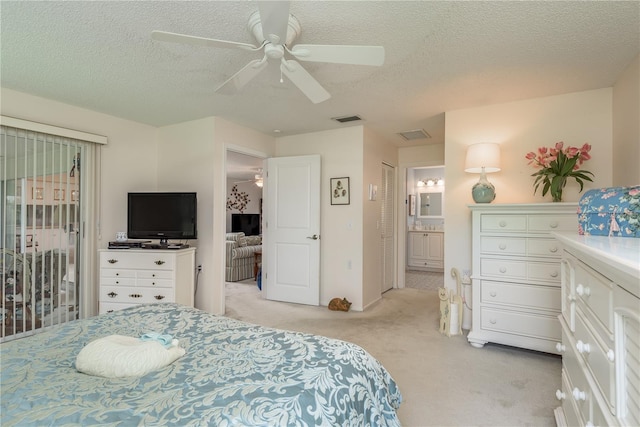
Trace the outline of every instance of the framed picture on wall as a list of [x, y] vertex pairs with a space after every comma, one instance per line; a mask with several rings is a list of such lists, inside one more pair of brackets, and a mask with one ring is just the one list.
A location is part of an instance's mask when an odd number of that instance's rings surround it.
[[65, 190], [63, 189], [55, 189], [54, 192], [54, 200], [58, 201], [62, 201], [65, 200]]
[[331, 193], [330, 197], [331, 201], [331, 205], [350, 205], [350, 196], [349, 177], [341, 177], [339, 178], [330, 178], [330, 185]]

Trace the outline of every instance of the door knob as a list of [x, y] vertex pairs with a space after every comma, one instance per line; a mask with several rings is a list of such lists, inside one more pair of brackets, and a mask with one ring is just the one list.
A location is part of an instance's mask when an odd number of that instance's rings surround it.
[[307, 239], [318, 240], [320, 237], [316, 234], [312, 235], [314, 236], [308, 236]]

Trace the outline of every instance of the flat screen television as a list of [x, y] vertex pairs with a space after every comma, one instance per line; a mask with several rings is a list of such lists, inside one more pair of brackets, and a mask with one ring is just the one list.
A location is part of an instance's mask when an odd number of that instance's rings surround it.
[[131, 239], [160, 239], [160, 245], [168, 245], [168, 239], [197, 239], [197, 197], [195, 192], [141, 192], [139, 193], [128, 193], [128, 208], [127, 237]]
[[260, 235], [260, 214], [232, 214], [232, 232], [244, 232], [246, 236], [256, 235]]

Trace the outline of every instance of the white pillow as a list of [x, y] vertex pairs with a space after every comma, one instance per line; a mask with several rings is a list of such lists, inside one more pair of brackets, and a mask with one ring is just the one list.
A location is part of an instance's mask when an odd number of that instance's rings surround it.
[[138, 338], [118, 335], [111, 335], [93, 341], [86, 345], [79, 353], [76, 359], [76, 369], [80, 372], [91, 375], [111, 378], [137, 376], [143, 376], [150, 372], [166, 367], [185, 354], [185, 349], [178, 346], [178, 340], [174, 339], [170, 347], [166, 348], [157, 341], [142, 341]]

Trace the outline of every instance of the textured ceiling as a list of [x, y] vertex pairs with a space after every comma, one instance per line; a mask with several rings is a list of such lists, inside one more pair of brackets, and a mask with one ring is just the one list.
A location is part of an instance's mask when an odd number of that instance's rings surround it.
[[[334, 122], [330, 118], [356, 114], [365, 119], [362, 123], [399, 146], [444, 142], [444, 111], [611, 86], [640, 51], [640, 1], [594, 2], [382, 1], [294, 1], [290, 10], [301, 22], [302, 32], [296, 43], [382, 45], [387, 53], [383, 67], [311, 63], [302, 64], [333, 96], [327, 101], [314, 105], [286, 79], [282, 84], [277, 64], [272, 65], [235, 95], [216, 94], [214, 89], [250, 61], [263, 55], [250, 52], [158, 42], [150, 39], [152, 29], [241, 42], [255, 43], [246, 26], [248, 18], [258, 7], [255, 1], [58, 1], [42, 2], [0, 1], [1, 86], [136, 121], [159, 126], [215, 115], [271, 135], [276, 128], [286, 135], [351, 126]], [[423, 127], [433, 138], [406, 142], [396, 133]]]

